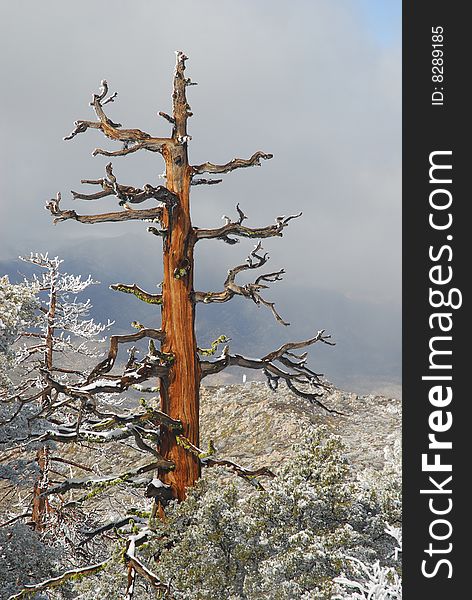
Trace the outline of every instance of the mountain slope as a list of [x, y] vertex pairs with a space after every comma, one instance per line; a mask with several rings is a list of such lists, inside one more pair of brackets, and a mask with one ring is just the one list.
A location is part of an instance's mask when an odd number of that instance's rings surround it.
[[362, 396], [334, 388], [321, 400], [328, 408], [343, 412], [342, 416], [329, 413], [296, 396], [286, 387], [281, 385], [274, 393], [261, 381], [252, 383], [202, 387], [201, 394], [202, 424], [202, 448], [210, 439], [216, 444], [218, 457], [231, 459], [247, 467], [258, 467], [266, 465], [276, 468], [291, 454], [291, 446], [299, 440], [303, 432], [309, 424], [325, 424], [333, 433], [340, 435], [346, 447], [347, 456], [356, 470], [370, 466], [381, 468], [384, 461], [384, 448], [392, 445], [401, 436], [401, 404], [399, 400], [383, 396], [369, 395]]

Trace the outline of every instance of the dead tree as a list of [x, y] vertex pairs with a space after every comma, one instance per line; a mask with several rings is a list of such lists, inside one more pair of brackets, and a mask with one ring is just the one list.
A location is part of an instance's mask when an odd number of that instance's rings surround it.
[[[229, 271], [221, 292], [194, 291], [194, 247], [200, 240], [215, 239], [234, 245], [240, 236], [255, 240], [282, 235], [289, 222], [301, 214], [277, 217], [273, 225], [253, 229], [244, 224], [247, 218], [238, 204], [236, 218], [215, 229], [200, 228], [193, 225], [190, 216], [190, 190], [192, 185], [210, 185], [219, 183], [222, 179], [208, 179], [200, 176], [228, 173], [236, 169], [260, 165], [262, 160], [272, 159], [272, 155], [258, 150], [248, 159], [235, 158], [224, 164], [203, 163], [191, 166], [188, 155], [189, 136], [186, 122], [192, 114], [187, 98], [187, 87], [195, 84], [185, 75], [186, 56], [178, 51], [173, 81], [172, 114], [158, 113], [173, 127], [170, 137], [156, 137], [138, 129], [124, 128], [106, 115], [105, 106], [115, 100], [117, 93], [109, 94], [107, 81], [102, 81], [99, 93], [93, 95], [91, 104], [97, 119], [76, 121], [74, 130], [65, 139], [69, 140], [90, 129], [100, 130], [106, 137], [121, 144], [118, 150], [94, 149], [93, 156], [120, 157], [143, 150], [161, 154], [165, 162], [165, 185], [146, 184], [139, 188], [118, 183], [111, 162], [105, 166], [105, 178], [81, 181], [85, 184], [98, 186], [99, 191], [91, 194], [72, 192], [74, 199], [93, 201], [112, 195], [118, 200], [119, 210], [90, 216], [61, 208], [61, 194], [46, 205], [56, 222], [72, 220], [88, 224], [134, 220], [151, 222], [147, 230], [162, 239], [163, 255], [163, 273], [162, 294], [149, 293], [134, 283], [118, 283], [111, 286], [115, 290], [133, 295], [140, 300], [161, 308], [162, 324], [158, 331], [138, 325], [138, 333], [112, 337], [108, 356], [91, 373], [83, 385], [65, 389], [49, 375], [49, 385], [66, 395], [84, 399], [96, 393], [116, 393], [155, 376], [159, 378], [160, 414], [154, 424], [159, 425], [159, 439], [152, 466], [159, 468], [160, 481], [180, 500], [199, 477], [201, 464], [227, 464], [241, 476], [254, 477], [253, 473], [226, 461], [218, 461], [199, 449], [199, 389], [202, 378], [231, 366], [262, 370], [274, 391], [282, 379], [295, 394], [326, 408], [320, 402], [322, 383], [318, 374], [306, 366], [306, 352], [300, 355], [293, 352], [316, 343], [333, 344], [323, 330], [303, 341], [287, 343], [258, 360], [231, 353], [228, 346], [224, 346], [221, 357], [213, 359], [219, 340], [208, 351], [198, 348], [195, 332], [195, 311], [197, 303], [225, 302], [238, 295], [268, 307], [279, 323], [287, 325], [271, 302], [262, 295], [270, 283], [281, 280], [284, 270], [259, 275], [252, 284], [238, 284], [236, 279], [240, 272], [260, 268], [269, 260], [259, 240], [246, 261]], [[120, 344], [149, 337], [150, 349], [145, 360], [138, 363], [132, 355], [123, 375], [112, 375]], [[135, 429], [135, 438], [143, 444], [142, 431]], [[146, 200], [152, 204], [150, 208], [135, 208]], [[156, 349], [153, 339], [160, 342], [160, 350]], [[69, 435], [56, 433], [56, 438]]]

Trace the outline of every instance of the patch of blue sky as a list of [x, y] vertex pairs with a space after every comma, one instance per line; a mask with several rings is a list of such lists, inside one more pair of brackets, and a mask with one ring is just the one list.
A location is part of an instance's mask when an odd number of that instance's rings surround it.
[[402, 4], [401, 0], [352, 0], [354, 7], [358, 7], [361, 13], [361, 17], [365, 22], [375, 41], [383, 46], [391, 46], [400, 43], [402, 30]]

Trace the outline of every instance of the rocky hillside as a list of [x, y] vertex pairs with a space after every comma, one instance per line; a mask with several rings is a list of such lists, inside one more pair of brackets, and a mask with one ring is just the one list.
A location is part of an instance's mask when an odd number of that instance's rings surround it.
[[342, 416], [329, 413], [296, 396], [283, 385], [274, 393], [262, 381], [250, 383], [203, 387], [201, 395], [202, 421], [202, 448], [211, 438], [218, 449], [217, 457], [232, 459], [247, 467], [271, 466], [276, 468], [290, 452], [290, 448], [299, 438], [301, 433], [310, 423], [327, 425], [332, 432], [341, 436], [346, 446], [348, 458], [357, 470], [369, 466], [380, 468], [383, 463], [385, 446], [390, 446], [401, 434], [401, 403], [397, 399], [375, 395], [359, 395], [333, 388], [321, 401], [329, 408], [341, 412]]

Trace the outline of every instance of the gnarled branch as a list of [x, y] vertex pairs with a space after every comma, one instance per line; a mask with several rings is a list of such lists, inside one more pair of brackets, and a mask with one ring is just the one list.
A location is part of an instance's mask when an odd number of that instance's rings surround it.
[[116, 335], [110, 337], [110, 345], [108, 354], [106, 359], [99, 363], [92, 371], [87, 379], [90, 383], [94, 378], [110, 371], [114, 366], [118, 352], [119, 345], [125, 343], [138, 341], [146, 337], [155, 340], [164, 340], [164, 331], [155, 329], [142, 327], [137, 332], [132, 334]]
[[223, 165], [218, 165], [208, 162], [203, 163], [199, 165], [192, 166], [192, 174], [213, 173], [227, 173], [236, 169], [254, 166], [260, 166], [261, 162], [261, 159], [267, 160], [273, 158], [273, 154], [268, 154], [257, 150], [249, 159], [244, 159], [236, 158]]
[[91, 104], [99, 121], [80, 120], [76, 121], [74, 130], [67, 136], [63, 140], [69, 140], [89, 129], [96, 129], [101, 130], [104, 135], [112, 140], [121, 142], [125, 145], [121, 151], [111, 152], [99, 149], [94, 150], [93, 155], [101, 154], [107, 156], [120, 156], [143, 149], [155, 152], [162, 152], [166, 145], [174, 142], [169, 138], [159, 138], [153, 137], [149, 134], [138, 129], [122, 129], [120, 123], [115, 123], [107, 117], [104, 111], [103, 106], [109, 102], [113, 102], [116, 95], [116, 93], [106, 99], [108, 92], [108, 85], [106, 80], [102, 80], [99, 94], [94, 94], [92, 100]]
[[131, 365], [128, 364], [124, 373], [115, 375], [106, 374], [110, 369], [107, 359], [98, 366], [101, 370], [103, 364], [104, 372], [96, 371], [93, 375], [89, 375], [89, 379], [87, 382], [74, 385], [67, 385], [56, 380], [52, 376], [46, 369], [39, 369], [45, 383], [50, 389], [54, 389], [68, 397], [83, 400], [88, 404], [95, 394], [108, 393], [112, 394], [121, 393], [134, 386], [148, 380], [152, 377], [164, 377], [168, 375], [169, 368], [172, 358], [171, 356], [158, 355], [156, 356], [147, 354], [141, 362]]
[[197, 240], [204, 239], [220, 239], [230, 244], [236, 244], [238, 240], [227, 236], [233, 235], [250, 238], [266, 238], [278, 236], [282, 238], [283, 230], [291, 220], [299, 217], [303, 214], [301, 212], [295, 215], [277, 217], [274, 225], [267, 226], [259, 228], [252, 228], [242, 225], [243, 221], [247, 218], [241, 210], [238, 203], [236, 206], [239, 216], [238, 221], [232, 221], [227, 217], [225, 217], [227, 221], [225, 225], [221, 227], [213, 229], [194, 228], [195, 236]]
[[55, 199], [51, 199], [45, 206], [46, 210], [49, 210], [54, 219], [54, 224], [63, 221], [71, 219], [82, 223], [91, 224], [106, 222], [116, 222], [134, 220], [161, 220], [163, 212], [162, 206], [155, 207], [150, 209], [135, 210], [131, 209], [126, 209], [122, 211], [93, 215], [80, 215], [74, 210], [64, 210], [60, 209], [61, 195], [59, 192]]
[[119, 184], [113, 172], [112, 163], [106, 164], [106, 177], [96, 180], [82, 180], [80, 183], [92, 185], [100, 185], [103, 191], [92, 194], [83, 194], [72, 191], [74, 199], [89, 200], [94, 200], [109, 196], [116, 196], [119, 200], [120, 206], [131, 204], [138, 204], [150, 199], [154, 199], [159, 202], [175, 205], [178, 198], [164, 186], [159, 186], [155, 187], [149, 184], [145, 184], [142, 189], [131, 186]]
[[202, 372], [202, 377], [220, 372], [230, 366], [262, 370], [267, 379], [269, 387], [275, 391], [278, 387], [280, 380], [285, 381], [288, 387], [297, 395], [333, 414], [343, 414], [333, 409], [329, 409], [320, 400], [324, 393], [303, 390], [303, 386], [308, 386], [309, 390], [315, 388], [327, 390], [329, 386], [320, 379], [322, 375], [313, 371], [306, 366], [306, 354], [298, 356], [289, 351], [306, 347], [319, 342], [330, 345], [335, 345], [330, 340], [330, 336], [325, 334], [325, 330], [321, 330], [313, 337], [300, 342], [290, 342], [259, 359], [250, 358], [237, 354], [230, 354], [228, 346], [225, 347], [220, 358], [214, 361], [200, 361]]
[[252, 283], [241, 285], [235, 283], [236, 276], [243, 271], [256, 269], [262, 266], [267, 262], [269, 258], [266, 252], [263, 256], [257, 253], [262, 250], [260, 241], [249, 255], [246, 262], [233, 268], [228, 271], [228, 275], [224, 283], [224, 290], [217, 292], [194, 292], [194, 300], [197, 302], [210, 303], [214, 302], [219, 303], [223, 303], [228, 301], [236, 295], [239, 295], [250, 299], [257, 305], [263, 304], [269, 308], [278, 322], [286, 326], [290, 324], [283, 320], [276, 310], [273, 302], [266, 301], [260, 294], [261, 290], [268, 288], [267, 283], [281, 280], [282, 275], [286, 272], [282, 269], [276, 272], [265, 274], [260, 276]]

